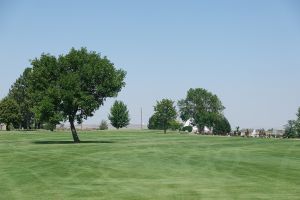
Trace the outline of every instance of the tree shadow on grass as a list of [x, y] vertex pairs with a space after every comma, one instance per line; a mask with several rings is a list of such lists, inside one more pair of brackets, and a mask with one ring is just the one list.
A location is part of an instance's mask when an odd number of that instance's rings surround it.
[[79, 143], [75, 143], [72, 141], [57, 141], [54, 140], [50, 141], [34, 141], [31, 143], [36, 144], [90, 144], [105, 143], [114, 143], [114, 141], [98, 141], [100, 140], [92, 141], [82, 141]]

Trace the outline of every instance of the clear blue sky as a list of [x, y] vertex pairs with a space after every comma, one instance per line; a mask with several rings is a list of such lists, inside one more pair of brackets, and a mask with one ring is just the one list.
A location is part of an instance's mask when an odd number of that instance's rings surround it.
[[[226, 108], [225, 114], [233, 126], [261, 128], [280, 128], [289, 119], [293, 119], [300, 102], [300, 1], [279, 0], [251, 1], [98, 1], [29, 1], [0, 0], [0, 99], [6, 95], [11, 85], [26, 67], [30, 66], [29, 60], [39, 56], [43, 52], [59, 55], [66, 52], [72, 47], [79, 48], [83, 46], [109, 57], [116, 66], [127, 71], [126, 86], [116, 99], [124, 101], [128, 105], [133, 123], [139, 123], [140, 107], [144, 108], [144, 124], [153, 112], [153, 106], [158, 99], [169, 98], [176, 100], [184, 98], [189, 88], [203, 87], [218, 95]], [[110, 99], [87, 123], [97, 123], [107, 117], [108, 111], [114, 99]]]

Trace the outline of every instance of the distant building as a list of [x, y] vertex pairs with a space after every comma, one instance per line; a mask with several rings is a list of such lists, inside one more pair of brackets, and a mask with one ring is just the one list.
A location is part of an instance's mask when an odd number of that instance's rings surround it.
[[257, 132], [255, 128], [250, 135], [252, 137], [259, 137], [259, 133], [258, 130]]
[[6, 125], [1, 123], [0, 126], [0, 130], [6, 130]]
[[[200, 133], [201, 131], [200, 132], [197, 126], [196, 126], [193, 119], [191, 118], [189, 119], [185, 122], [183, 127], [191, 126], [192, 128], [192, 132], [195, 133]], [[207, 126], [204, 126], [204, 128], [203, 132], [207, 134], [209, 133], [213, 133], [212, 132]]]
[[284, 132], [284, 130], [272, 129], [270, 129], [266, 131], [263, 129], [242, 129], [241, 131], [241, 135], [239, 136], [246, 137], [264, 137], [268, 138], [273, 137], [278, 138], [283, 136]]
[[277, 130], [273, 129], [272, 134], [272, 136], [276, 137], [274, 138], [281, 137], [282, 137], [284, 133], [284, 130]]

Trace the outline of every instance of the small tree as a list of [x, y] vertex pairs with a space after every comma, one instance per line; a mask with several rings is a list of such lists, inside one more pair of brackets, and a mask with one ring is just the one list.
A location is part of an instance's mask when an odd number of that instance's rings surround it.
[[111, 125], [118, 129], [124, 127], [128, 126], [130, 121], [129, 114], [129, 112], [126, 105], [121, 101], [115, 101], [113, 105], [110, 110], [110, 113], [108, 117], [111, 122]]
[[168, 128], [171, 128], [171, 126], [170, 126], [172, 121], [176, 120], [177, 114], [176, 109], [172, 100], [166, 99], [162, 99], [161, 101], [157, 101], [156, 107], [155, 105], [154, 107], [154, 111], [155, 111], [154, 115], [156, 118], [156, 122], [158, 127], [162, 127], [162, 129], [164, 130], [164, 134]]
[[6, 124], [6, 130], [9, 131], [11, 126], [11, 125], [16, 124], [18, 125], [19, 124], [21, 120], [21, 116], [18, 105], [13, 99], [6, 97], [0, 103], [0, 123], [2, 123]]
[[288, 138], [293, 138], [300, 137], [300, 106], [298, 109], [297, 115], [296, 113], [297, 119], [295, 120], [289, 120], [287, 125], [285, 125], [285, 131], [283, 137]]
[[100, 130], [107, 130], [108, 129], [108, 125], [106, 121], [104, 120], [102, 120], [99, 127]]

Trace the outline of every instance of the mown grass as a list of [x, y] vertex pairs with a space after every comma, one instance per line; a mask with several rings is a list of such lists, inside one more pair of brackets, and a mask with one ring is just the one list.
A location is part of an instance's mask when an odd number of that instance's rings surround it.
[[40, 132], [0, 132], [0, 199], [111, 199], [222, 199], [300, 199], [300, 141], [294, 140], [245, 138], [231, 137], [181, 135], [177, 133], [164, 134], [153, 131], [100, 131], [96, 132], [80, 132], [80, 139], [86, 142], [79, 144], [71, 144], [71, 133], [61, 132], [50, 133]]

